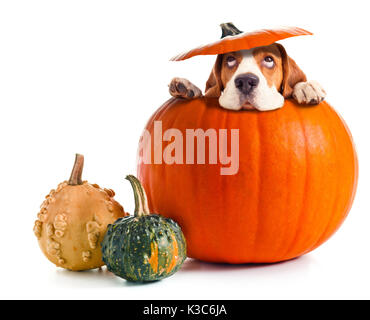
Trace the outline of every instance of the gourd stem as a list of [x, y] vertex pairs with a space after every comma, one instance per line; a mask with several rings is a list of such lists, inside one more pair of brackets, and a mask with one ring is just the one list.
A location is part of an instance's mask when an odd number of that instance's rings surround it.
[[81, 185], [82, 183], [82, 174], [84, 162], [84, 156], [80, 154], [76, 154], [75, 161], [71, 174], [68, 184], [71, 185]]
[[235, 26], [233, 23], [224, 23], [220, 25], [222, 29], [222, 34], [221, 39], [227, 36], [234, 36], [239, 34], [243, 32], [241, 31], [237, 28]]
[[134, 216], [137, 217], [150, 214], [148, 204], [147, 197], [144, 189], [140, 182], [136, 177], [132, 175], [129, 175], [125, 178], [130, 182], [134, 192], [135, 202], [135, 209]]

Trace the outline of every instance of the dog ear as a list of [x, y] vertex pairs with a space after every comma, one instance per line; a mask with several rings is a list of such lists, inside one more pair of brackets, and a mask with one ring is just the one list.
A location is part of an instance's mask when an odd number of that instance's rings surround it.
[[221, 54], [217, 56], [216, 61], [213, 68], [211, 73], [206, 83], [205, 93], [205, 97], [215, 98], [219, 98], [221, 95], [222, 90], [224, 89], [222, 84], [221, 75], [221, 69], [223, 57]]
[[280, 92], [286, 98], [290, 98], [292, 95], [294, 87], [297, 83], [302, 82], [306, 82], [307, 80], [306, 76], [303, 72], [298, 66], [295, 61], [288, 56], [284, 47], [280, 44], [275, 43], [281, 53], [282, 59], [283, 75], [283, 79]]

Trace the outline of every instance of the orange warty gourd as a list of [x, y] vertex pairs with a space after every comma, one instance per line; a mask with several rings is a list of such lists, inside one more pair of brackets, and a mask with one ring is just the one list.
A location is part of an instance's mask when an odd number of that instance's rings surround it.
[[34, 225], [34, 233], [38, 240], [40, 248], [46, 257], [56, 266], [75, 271], [79, 271], [98, 268], [105, 264], [102, 260], [101, 243], [107, 230], [107, 225], [113, 223], [119, 218], [127, 215], [122, 207], [114, 198], [115, 192], [111, 189], [101, 188], [96, 184], [92, 184], [82, 180], [82, 175], [84, 160], [83, 155], [77, 154], [70, 179], [59, 184], [57, 188], [50, 191], [43, 203], [42, 203]]
[[[186, 101], [172, 98], [156, 111], [145, 127], [153, 137], [154, 121], [162, 121], [162, 132], [172, 127], [180, 130], [185, 138], [185, 129], [192, 129], [239, 129], [239, 171], [234, 175], [220, 175], [221, 164], [181, 164], [154, 164], [153, 155], [155, 146], [152, 140], [152, 164], [138, 163], [138, 176], [148, 193], [149, 206], [151, 210], [173, 219], [179, 223], [187, 240], [189, 257], [211, 262], [242, 263], [266, 263], [287, 260], [304, 254], [316, 248], [329, 238], [339, 228], [349, 211], [355, 194], [358, 172], [357, 156], [350, 133], [344, 122], [328, 103], [324, 102], [316, 106], [300, 106], [287, 99], [282, 109], [268, 112], [248, 111], [232, 111], [220, 108], [217, 99], [202, 98]], [[170, 143], [163, 141], [163, 149]], [[183, 151], [185, 156], [185, 142]]]

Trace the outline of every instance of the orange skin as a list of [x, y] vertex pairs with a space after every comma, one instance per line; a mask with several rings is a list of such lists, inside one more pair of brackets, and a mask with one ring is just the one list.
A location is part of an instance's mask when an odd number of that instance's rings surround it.
[[[110, 189], [102, 189], [98, 185], [89, 183], [85, 181], [80, 185], [68, 185], [66, 181], [63, 183], [47, 197], [42, 206], [41, 211], [35, 224], [37, 226], [36, 233], [41, 250], [50, 261], [59, 267], [71, 270], [78, 271], [92, 269], [100, 267], [104, 265], [102, 259], [101, 248], [100, 244], [104, 237], [106, 230], [108, 224], [112, 224], [119, 218], [127, 215], [121, 205], [114, 200], [114, 192]], [[64, 220], [59, 222], [63, 227], [63, 231], [61, 235], [57, 229], [59, 216], [64, 217]], [[50, 246], [50, 242], [57, 246], [54, 251]], [[50, 232], [47, 228], [51, 228]]]
[[76, 154], [75, 163], [71, 175], [70, 180], [60, 183], [57, 188], [49, 193], [41, 206], [34, 225], [34, 233], [38, 240], [41, 250], [50, 261], [59, 267], [75, 271], [89, 270], [103, 266], [101, 247], [101, 243], [106, 232], [108, 224], [112, 224], [119, 218], [128, 215], [120, 204], [114, 200], [114, 191], [106, 188], [102, 189], [96, 184], [92, 184], [82, 180], [82, 173], [84, 162], [84, 157], [80, 154]]
[[312, 33], [303, 29], [295, 27], [289, 27], [291, 28], [272, 29], [274, 30], [265, 29], [252, 32], [245, 32], [235, 36], [222, 38], [222, 39], [212, 43], [192, 49], [185, 53], [180, 54], [170, 59], [173, 61], [182, 61], [198, 55], [215, 55], [254, 48], [262, 46], [266, 46], [281, 40], [292, 37], [306, 35], [312, 35]]
[[[172, 98], [153, 115], [146, 127], [153, 136], [153, 121], [162, 120], [163, 131], [175, 127], [185, 135], [185, 130], [199, 128], [203, 129], [214, 128], [239, 129], [239, 173], [231, 176], [220, 176], [220, 164], [187, 165], [145, 164], [138, 164], [138, 176], [147, 191], [150, 210], [178, 221], [183, 230], [188, 244], [188, 256], [209, 262], [244, 263], [269, 263], [291, 259], [313, 250], [329, 238], [340, 226], [349, 212], [356, 191], [358, 172], [357, 156], [350, 133], [345, 124], [334, 110], [325, 102], [313, 107], [303, 108], [288, 99], [282, 109], [269, 112], [247, 111], [235, 112], [220, 108], [216, 99], [203, 98], [186, 101]], [[154, 148], [152, 140], [152, 158]], [[164, 149], [168, 142], [163, 142]]]

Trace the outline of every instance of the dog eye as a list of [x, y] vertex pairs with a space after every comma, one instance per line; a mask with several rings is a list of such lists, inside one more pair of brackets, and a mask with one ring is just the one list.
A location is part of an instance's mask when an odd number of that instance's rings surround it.
[[236, 61], [235, 57], [231, 56], [229, 56], [226, 58], [227, 66], [231, 68], [235, 66], [236, 65]]
[[275, 64], [274, 59], [270, 56], [268, 56], [264, 58], [263, 65], [268, 68], [273, 68]]

